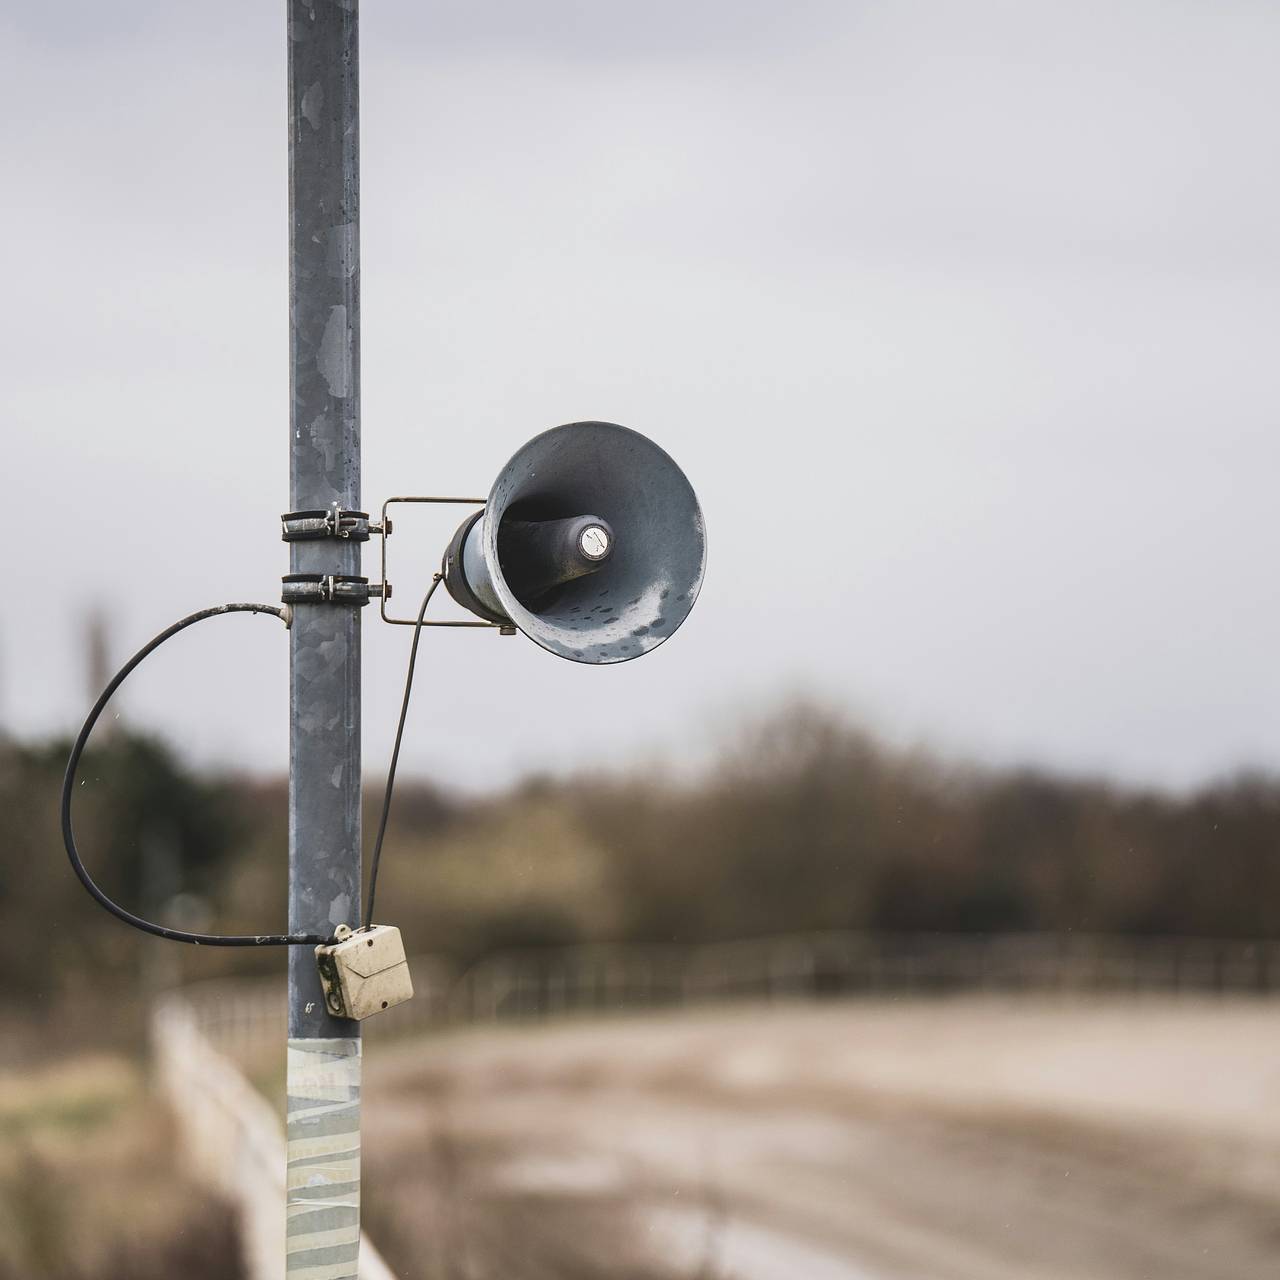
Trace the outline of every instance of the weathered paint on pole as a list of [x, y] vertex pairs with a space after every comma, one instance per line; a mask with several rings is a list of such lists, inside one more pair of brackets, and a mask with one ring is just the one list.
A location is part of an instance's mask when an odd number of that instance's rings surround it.
[[[288, 26], [290, 249], [290, 510], [360, 507], [358, 0], [287, 0]], [[295, 604], [290, 646], [289, 929], [331, 934], [337, 925], [359, 923], [361, 873], [360, 610], [351, 604]], [[289, 963], [287, 1276], [292, 1280], [340, 1280], [358, 1275], [360, 1042], [358, 1024], [328, 1017], [311, 948], [293, 947]], [[359, 574], [360, 543], [330, 538], [290, 543], [291, 573]]]

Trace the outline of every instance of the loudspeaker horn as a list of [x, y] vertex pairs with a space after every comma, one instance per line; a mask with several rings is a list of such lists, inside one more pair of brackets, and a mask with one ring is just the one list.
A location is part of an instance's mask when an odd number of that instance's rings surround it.
[[702, 511], [688, 479], [665, 451], [640, 433], [610, 422], [580, 422], [549, 429], [526, 443], [497, 475], [484, 508], [461, 525], [444, 553], [443, 571], [446, 588], [457, 602], [484, 619], [517, 628], [544, 649], [570, 660], [590, 664], [621, 663], [651, 651], [676, 631], [694, 605], [704, 574], [706, 543]]

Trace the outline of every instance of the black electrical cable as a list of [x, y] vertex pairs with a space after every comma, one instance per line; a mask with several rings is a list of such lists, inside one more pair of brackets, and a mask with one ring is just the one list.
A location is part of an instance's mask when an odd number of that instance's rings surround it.
[[331, 941], [326, 936], [312, 934], [216, 935], [195, 933], [166, 927], [142, 919], [114, 903], [95, 883], [82, 862], [74, 837], [71, 815], [71, 801], [78, 766], [91, 732], [111, 697], [131, 672], [160, 645], [189, 626], [208, 618], [236, 612], [263, 613], [273, 615], [288, 623], [288, 616], [283, 609], [264, 604], [232, 603], [202, 610], [182, 619], [157, 636], [134, 655], [111, 680], [91, 710], [76, 740], [69, 758], [61, 795], [61, 823], [64, 842], [73, 869], [88, 892], [102, 907], [133, 927], [160, 937], [195, 945], [236, 946], [316, 945]]
[[379, 862], [390, 810], [398, 762], [413, 682], [418, 647], [427, 608], [442, 579], [442, 574], [436, 573], [417, 614], [408, 664], [402, 702], [387, 779], [380, 819], [371, 857], [371, 867], [364, 926], [367, 930], [372, 923]]

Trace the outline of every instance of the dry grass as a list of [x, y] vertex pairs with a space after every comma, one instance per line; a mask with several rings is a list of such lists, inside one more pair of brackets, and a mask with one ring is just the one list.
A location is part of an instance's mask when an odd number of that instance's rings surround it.
[[229, 1211], [177, 1170], [167, 1117], [147, 1094], [141, 1072], [123, 1057], [86, 1054], [44, 1070], [0, 1075], [0, 1280], [171, 1280], [237, 1280], [242, 1275], [235, 1224]]

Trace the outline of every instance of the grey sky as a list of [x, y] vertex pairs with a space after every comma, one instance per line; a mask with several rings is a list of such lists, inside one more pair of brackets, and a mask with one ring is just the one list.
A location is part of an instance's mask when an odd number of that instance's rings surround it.
[[[1275, 162], [1280, 11], [1266, 3], [736, 3], [380, 2], [363, 12], [365, 505], [394, 492], [479, 492], [524, 438], [552, 424], [596, 416], [650, 433], [682, 463], [704, 501], [711, 543], [706, 591], [685, 629], [645, 661], [598, 671], [556, 661], [522, 640], [430, 634], [406, 764], [472, 786], [522, 770], [698, 747], [741, 712], [792, 690], [832, 699], [897, 737], [999, 760], [1023, 758], [1177, 784], [1280, 755], [1279, 602], [1270, 560], [1277, 463], [1280, 183]], [[78, 619], [89, 602], [108, 602], [118, 649], [138, 644], [184, 611], [231, 598], [275, 599], [286, 559], [276, 531], [286, 489], [285, 154], [282, 5], [9, 5], [0, 22], [8, 263], [1, 395], [18, 584], [0, 622], [0, 709], [20, 732], [69, 728], [84, 708]], [[285, 643], [268, 623], [235, 618], [160, 655], [127, 692], [127, 713], [186, 740], [204, 757], [283, 768]], [[384, 765], [408, 641], [367, 612], [366, 760], [372, 774]], [[402, 607], [452, 529], [406, 523], [392, 544]]]

